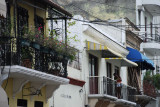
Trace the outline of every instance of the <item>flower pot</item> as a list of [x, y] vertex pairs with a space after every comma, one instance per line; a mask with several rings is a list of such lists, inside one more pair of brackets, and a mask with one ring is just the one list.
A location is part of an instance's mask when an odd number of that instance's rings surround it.
[[30, 59], [23, 59], [22, 62], [22, 66], [29, 68], [32, 68], [32, 61], [31, 63]]
[[21, 41], [20, 41], [22, 46], [30, 46], [30, 42], [29, 41], [25, 39], [21, 39]]
[[36, 49], [40, 50], [40, 45], [38, 43], [34, 42], [32, 42], [32, 47]]

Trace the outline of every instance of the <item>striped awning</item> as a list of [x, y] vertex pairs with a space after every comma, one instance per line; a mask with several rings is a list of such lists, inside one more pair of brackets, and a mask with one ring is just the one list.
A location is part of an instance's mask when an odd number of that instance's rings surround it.
[[87, 50], [92, 51], [98, 51], [102, 54], [102, 58], [105, 58], [107, 60], [111, 60], [112, 59], [116, 60], [120, 60], [121, 64], [121, 66], [139, 66], [137, 64], [127, 59], [119, 53], [116, 52], [108, 47], [107, 46], [92, 42], [88, 41], [86, 41], [86, 46]]
[[5, 0], [0, 0], [0, 16], [6, 17], [6, 13], [7, 9], [6, 8], [6, 4]]
[[108, 47], [107, 46], [92, 42], [88, 41], [86, 41], [86, 46], [87, 50], [92, 51], [98, 51], [102, 54], [102, 58], [121, 58], [122, 56], [122, 55], [116, 52]]

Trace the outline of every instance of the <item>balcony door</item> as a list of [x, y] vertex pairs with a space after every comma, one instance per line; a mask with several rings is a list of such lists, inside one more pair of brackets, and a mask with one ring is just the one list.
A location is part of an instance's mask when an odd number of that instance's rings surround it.
[[107, 70], [107, 80], [104, 82], [108, 82], [104, 84], [107, 84], [107, 91], [106, 91], [108, 95], [113, 95], [113, 91], [114, 83], [112, 79], [112, 64], [107, 62], [106, 64]]
[[89, 77], [90, 87], [90, 94], [98, 94], [98, 76], [97, 78], [98, 74], [98, 58], [92, 55], [89, 55], [89, 73], [90, 79]]

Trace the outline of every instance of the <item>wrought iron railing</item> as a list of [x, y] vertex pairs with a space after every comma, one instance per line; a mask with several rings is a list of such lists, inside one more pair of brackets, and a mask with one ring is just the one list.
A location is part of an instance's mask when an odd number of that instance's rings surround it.
[[116, 94], [115, 89], [116, 85], [116, 81], [113, 80], [107, 77], [92, 76], [90, 76], [89, 79], [90, 93], [91, 94], [105, 94], [113, 96], [117, 95]]
[[[28, 43], [27, 41], [22, 41], [21, 39], [17, 38], [1, 38], [0, 43], [0, 50], [1, 66], [18, 65], [20, 65], [28, 68], [33, 69], [44, 72], [59, 76], [66, 77], [67, 71], [64, 70], [64, 67], [67, 66], [68, 59], [67, 58], [65, 55], [57, 52], [52, 49], [46, 47], [38, 44], [36, 44], [33, 42]], [[4, 42], [5, 40], [5, 44]]]
[[130, 102], [135, 102], [136, 101], [135, 97], [136, 98], [135, 94], [136, 96], [136, 88], [122, 84], [121, 93], [121, 98], [125, 100], [132, 101]]
[[116, 81], [112, 80], [112, 79], [107, 77], [103, 77], [103, 93], [108, 95], [115, 96], [116, 96]]
[[130, 86], [124, 85], [126, 84], [121, 84], [120, 95], [121, 96], [118, 96], [119, 92], [118, 88], [117, 87], [117, 83], [116, 81], [111, 79], [112, 78], [104, 77], [94, 76], [90, 76], [89, 79], [89, 90], [90, 94], [104, 94], [117, 97], [117, 98], [122, 99], [133, 102], [135, 102], [136, 88]]
[[145, 81], [142, 81], [143, 85], [143, 94], [151, 97], [156, 98], [156, 89], [154, 85], [153, 81], [149, 80], [151, 81], [147, 80], [143, 80]]
[[145, 37], [143, 42], [148, 43], [146, 42], [151, 42], [160, 43], [160, 35], [156, 34], [154, 34], [153, 37]]

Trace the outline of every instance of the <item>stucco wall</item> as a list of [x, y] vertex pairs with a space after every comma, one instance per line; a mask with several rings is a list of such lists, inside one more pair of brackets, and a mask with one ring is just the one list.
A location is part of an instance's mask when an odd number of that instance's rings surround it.
[[[47, 103], [46, 100], [46, 95], [45, 97], [46, 90], [44, 86], [41, 90], [42, 96], [41, 95], [37, 96], [39, 95], [33, 96], [23, 96], [22, 98], [22, 95], [29, 95], [30, 93], [27, 89], [23, 89], [23, 93], [22, 90], [18, 93], [17, 93], [15, 97], [13, 99], [13, 78], [9, 78], [7, 86], [5, 92], [6, 90], [7, 95], [9, 99], [9, 107], [17, 107], [17, 99], [23, 99], [27, 100], [27, 106], [30, 107], [34, 107], [34, 102], [37, 101], [42, 101], [44, 106], [45, 107], [49, 107], [48, 101]], [[30, 87], [30, 82], [26, 84], [23, 86], [26, 88]], [[3, 89], [6, 85], [7, 80], [6, 79], [2, 85]]]

